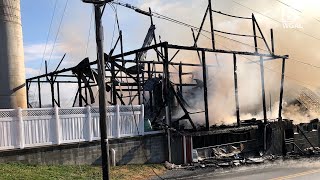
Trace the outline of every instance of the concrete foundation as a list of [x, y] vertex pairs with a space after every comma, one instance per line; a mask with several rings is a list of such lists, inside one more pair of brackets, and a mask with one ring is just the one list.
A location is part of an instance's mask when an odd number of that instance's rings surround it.
[[[56, 164], [72, 165], [81, 164], [101, 164], [101, 160], [100, 141], [92, 142], [77, 143], [65, 145], [60, 145], [27, 149], [4, 151], [0, 152], [0, 163], [14, 162], [18, 162], [32, 164], [41, 164], [45, 165]], [[168, 154], [167, 156], [166, 137], [162, 134], [155, 135], [149, 135], [141, 137], [125, 138], [109, 141], [110, 145], [110, 151], [114, 149], [115, 154], [110, 153], [111, 164], [114, 160], [116, 165], [134, 164], [155, 163], [162, 163], [167, 160]], [[115, 156], [115, 159], [111, 158]]]
[[25, 73], [24, 59], [23, 42], [21, 21], [20, 8], [20, 0], [0, 0], [0, 85], [0, 108], [18, 108], [16, 107], [27, 108], [26, 96]]

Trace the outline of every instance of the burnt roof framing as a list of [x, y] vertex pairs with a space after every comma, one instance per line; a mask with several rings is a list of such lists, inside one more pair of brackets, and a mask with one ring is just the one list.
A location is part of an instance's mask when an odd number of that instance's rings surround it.
[[[179, 89], [180, 94], [183, 86], [198, 86], [198, 84], [186, 84], [182, 82], [182, 76], [190, 73], [183, 72], [183, 66], [196, 66], [202, 68], [203, 76], [203, 86], [204, 94], [206, 130], [210, 129], [208, 110], [207, 83], [207, 77], [206, 68], [210, 66], [205, 64], [207, 53], [220, 53], [233, 55], [234, 63], [234, 76], [235, 86], [237, 86], [237, 78], [236, 66], [237, 56], [251, 56], [260, 57], [260, 61], [257, 61], [260, 65], [263, 107], [264, 117], [264, 121], [267, 121], [265, 102], [264, 81], [264, 61], [278, 59], [282, 59], [282, 67], [280, 91], [279, 120], [281, 116], [284, 78], [285, 60], [288, 59], [288, 55], [275, 55], [274, 50], [273, 32], [271, 28], [271, 48], [270, 48], [254, 15], [247, 18], [227, 14], [212, 9], [211, 1], [208, 0], [208, 4], [199, 28], [191, 26], [192, 33], [194, 42], [192, 46], [175, 45], [164, 42], [157, 43], [155, 33], [152, 34], [154, 44], [127, 52], [123, 52], [122, 35], [122, 31], [119, 29], [119, 36], [115, 46], [106, 58], [106, 72], [110, 72], [111, 76], [105, 76], [110, 79], [111, 87], [110, 94], [111, 104], [117, 104], [119, 99], [122, 105], [124, 103], [121, 96], [119, 95], [120, 91], [126, 91], [134, 94], [134, 98], [138, 97], [139, 104], [145, 103], [145, 91], [143, 87], [145, 81], [161, 73], [164, 81], [162, 91], [165, 96], [163, 100], [164, 105], [168, 107], [169, 113], [166, 114], [170, 120], [167, 125], [171, 126], [171, 113], [172, 109], [170, 103], [170, 99], [168, 95], [173, 88], [171, 88], [170, 75], [171, 74], [169, 66], [178, 66], [179, 70], [179, 83], [175, 84]], [[51, 92], [52, 106], [56, 105], [60, 106], [60, 96], [59, 89], [61, 85], [65, 83], [69, 84], [71, 83], [78, 84], [78, 90], [73, 105], [74, 105], [78, 96], [80, 106], [91, 104], [88, 100], [88, 89], [95, 86], [90, 78], [85, 77], [80, 78], [79, 75], [71, 74], [65, 74], [75, 72], [76, 67], [66, 68], [58, 70], [59, 65], [53, 72], [47, 72], [41, 75], [26, 79], [28, 100], [28, 105], [30, 105], [29, 100], [29, 92], [31, 83], [38, 83], [38, 94], [39, 104], [41, 108], [41, 83], [50, 83]], [[223, 15], [234, 18], [249, 19], [252, 23], [253, 35], [245, 35], [221, 31], [213, 28], [213, 13], [217, 13]], [[240, 36], [253, 38], [254, 46], [254, 52], [240, 51], [217, 49], [215, 36], [219, 36], [220, 33], [235, 36]], [[178, 63], [172, 61], [180, 51], [193, 51], [197, 52], [199, 59], [199, 64], [186, 63], [182, 62]], [[208, 31], [203, 28], [206, 20], [209, 15], [212, 48], [201, 48], [197, 43], [202, 31]], [[138, 74], [131, 74], [120, 69], [116, 65], [124, 67], [124, 63], [137, 63]], [[157, 61], [151, 61], [139, 60], [138, 56], [147, 51], [156, 51]], [[150, 8], [148, 13], [139, 9], [137, 12], [150, 17], [151, 27], [155, 27], [152, 17], [155, 16]], [[262, 39], [268, 53], [263, 53], [259, 52], [257, 40], [258, 38]], [[185, 114], [184, 118], [189, 119], [192, 125], [192, 121], [189, 115], [190, 113], [184, 107], [183, 103], [178, 104], [185, 110]], [[163, 65], [163, 71], [152, 70], [151, 65]], [[119, 41], [121, 53], [116, 55], [112, 55]], [[124, 82], [116, 83], [116, 79], [121, 79], [130, 78], [133, 82]], [[240, 122], [238, 102], [236, 107], [237, 113], [237, 121], [239, 127]], [[171, 58], [169, 58], [169, 50], [177, 50]], [[136, 58], [132, 60], [125, 60], [125, 57], [135, 55]], [[88, 62], [89, 67], [97, 65], [97, 61]], [[238, 101], [237, 92], [237, 87], [235, 87], [235, 100]], [[54, 92], [55, 84], [57, 89], [58, 101]], [[60, 80], [60, 78], [73, 78], [73, 80]], [[148, 68], [140, 71], [139, 65]], [[119, 74], [120, 71], [124, 72], [125, 76]], [[152, 98], [151, 98], [151, 108], [153, 113]], [[85, 95], [82, 94], [82, 89], [85, 89]], [[150, 91], [149, 97], [154, 96]], [[117, 88], [121, 86], [125, 88]], [[122, 63], [120, 65], [115, 63]]]

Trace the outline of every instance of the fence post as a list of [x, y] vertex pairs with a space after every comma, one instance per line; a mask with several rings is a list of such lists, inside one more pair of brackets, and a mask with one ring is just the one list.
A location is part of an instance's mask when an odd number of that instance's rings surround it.
[[139, 130], [141, 134], [139, 135], [144, 135], [144, 104], [141, 105], [140, 120], [140, 130]]
[[24, 129], [23, 117], [22, 114], [22, 109], [19, 107], [17, 110], [17, 114], [19, 127], [18, 129], [19, 133], [18, 132], [19, 136], [17, 145], [18, 144], [21, 150], [22, 149], [26, 146], [25, 145]]
[[117, 134], [117, 138], [120, 138], [121, 137], [120, 122], [120, 106], [118, 105], [116, 105], [116, 124]]
[[60, 128], [61, 130], [60, 122], [59, 113], [59, 109], [56, 105], [54, 108], [55, 124], [56, 140], [56, 142], [59, 146], [61, 143], [61, 137], [60, 139], [61, 134], [60, 131], [61, 133]]
[[86, 139], [91, 142], [92, 140], [92, 121], [91, 110], [91, 106], [88, 105], [87, 108], [87, 137]]

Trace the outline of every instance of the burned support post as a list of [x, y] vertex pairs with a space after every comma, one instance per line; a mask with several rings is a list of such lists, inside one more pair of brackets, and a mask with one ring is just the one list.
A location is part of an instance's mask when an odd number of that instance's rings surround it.
[[42, 102], [41, 97], [41, 89], [40, 78], [38, 78], [38, 96], [39, 104], [39, 108], [42, 108], [42, 103], [41, 100]]
[[61, 107], [60, 100], [60, 86], [58, 81], [57, 83], [57, 91], [58, 103], [58, 107]]
[[194, 47], [195, 45], [198, 41], [200, 35], [204, 25], [205, 21], [206, 20], [209, 9], [209, 3], [207, 7], [207, 8], [203, 17], [200, 27], [198, 31], [198, 33], [195, 39], [195, 40], [194, 44], [195, 42]]
[[[152, 13], [151, 8], [149, 8], [150, 20], [151, 26], [154, 25]], [[157, 41], [155, 33], [153, 33], [153, 35], [154, 43], [157, 44]], [[158, 53], [157, 55], [157, 59], [159, 63], [160, 62], [160, 58]], [[157, 48], [156, 48], [157, 50], [159, 49]]]
[[208, 101], [207, 84], [207, 71], [206, 62], [205, 51], [202, 51], [202, 61], [203, 77], [203, 82], [204, 96], [204, 100], [205, 116], [206, 130], [208, 130], [209, 132], [210, 128], [209, 118], [208, 109]]
[[279, 115], [278, 113], [279, 121], [283, 120], [282, 119], [282, 110], [283, 94], [284, 85], [285, 69], [285, 60], [287, 59], [283, 58], [282, 61], [282, 66], [281, 81], [280, 92], [279, 107]]
[[116, 80], [115, 76], [116, 78], [115, 71], [115, 67], [114, 63], [117, 63], [115, 62], [113, 63], [111, 63], [111, 79], [112, 89], [111, 94], [112, 100], [111, 98], [112, 105], [117, 105], [117, 94], [116, 85], [116, 81], [114, 80]]
[[137, 91], [138, 97], [138, 104], [141, 105], [141, 87], [140, 72], [141, 74], [140, 69], [140, 65], [137, 53], [136, 55], [136, 59], [137, 73], [136, 80], [137, 78], [137, 83], [138, 93]]
[[273, 55], [275, 53], [274, 48], [274, 42], [273, 29], [270, 29], [271, 43], [271, 49]]
[[182, 62], [180, 62], [179, 67], [179, 85], [180, 83], [179, 89], [180, 95], [183, 96], [182, 93], [182, 87], [183, 89], [182, 82], [183, 84], [182, 75], [182, 71], [183, 73], [182, 68]]
[[[194, 30], [191, 28], [192, 34], [194, 41], [194, 47], [197, 48], [198, 47], [197, 44], [197, 40], [195, 36]], [[199, 51], [197, 49], [197, 54], [200, 62], [201, 64], [201, 59]], [[199, 34], [201, 33], [200, 31]]]
[[241, 125], [240, 116], [239, 102], [238, 93], [238, 88], [237, 73], [237, 63], [236, 54], [233, 54], [233, 58], [234, 70], [234, 80], [235, 96], [236, 110], [237, 122], [237, 126], [240, 126]]
[[212, 9], [212, 5], [211, 0], [208, 0], [208, 8], [210, 20], [211, 35], [212, 45], [212, 49], [215, 49], [215, 39], [214, 35], [213, 20]]
[[29, 83], [32, 83], [27, 80], [26, 81], [26, 90], [27, 104], [28, 109], [30, 105], [29, 92]]
[[121, 54], [122, 66], [124, 66], [124, 57], [123, 52], [124, 54], [123, 45], [123, 37], [121, 29], [119, 32], [120, 40], [120, 46]]
[[78, 90], [79, 98], [78, 96], [79, 102], [78, 101], [79, 107], [82, 107], [83, 103], [82, 105], [82, 96], [83, 98], [82, 93], [81, 80], [79, 76], [78, 77]]
[[85, 106], [88, 106], [89, 105], [88, 100], [88, 86], [89, 85], [85, 84]]
[[255, 18], [253, 19], [255, 24], [256, 25], [259, 32], [263, 41], [264, 41], [265, 45], [267, 48], [269, 53], [272, 54], [272, 51], [271, 51], [267, 42], [264, 36], [260, 27]]
[[[145, 95], [145, 90], [144, 86], [145, 82], [144, 70], [142, 70], [141, 75], [142, 81], [141, 85], [142, 87], [142, 102], [145, 106], [145, 98], [146, 100]], [[144, 63], [143, 64], [144, 66]]]
[[260, 65], [261, 81], [261, 85], [262, 97], [263, 113], [264, 123], [267, 123], [267, 118], [266, 105], [265, 90], [265, 85], [264, 70], [264, 63], [263, 58], [264, 57], [260, 56]]
[[168, 43], [165, 43], [164, 48], [163, 70], [164, 75], [163, 78], [163, 102], [165, 102], [166, 119], [166, 123], [168, 127], [167, 129], [167, 133], [168, 151], [168, 161], [170, 162], [172, 161], [171, 152], [171, 133], [169, 128], [171, 127], [171, 107], [170, 90], [170, 81], [169, 66]]
[[252, 15], [252, 25], [253, 29], [254, 43], [255, 51], [257, 54], [258, 50], [257, 39], [256, 33], [255, 18], [253, 12]]
[[[149, 91], [149, 96], [150, 108], [152, 115], [153, 113], [153, 96], [152, 91]], [[148, 79], [150, 80], [152, 78], [151, 71], [151, 63], [148, 63]]]
[[51, 89], [50, 87], [51, 91], [51, 104], [53, 108], [55, 106], [55, 102], [54, 87], [54, 80], [53, 82], [54, 78], [53, 80], [53, 75], [51, 75], [50, 84]]

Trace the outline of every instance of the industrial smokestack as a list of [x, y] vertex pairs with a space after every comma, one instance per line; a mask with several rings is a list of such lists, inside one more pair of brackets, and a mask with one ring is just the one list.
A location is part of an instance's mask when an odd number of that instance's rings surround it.
[[24, 60], [23, 42], [20, 9], [20, 0], [0, 0], [0, 108], [14, 108], [18, 107], [25, 108], [27, 107], [26, 98], [25, 71]]

